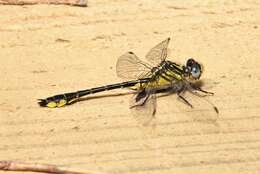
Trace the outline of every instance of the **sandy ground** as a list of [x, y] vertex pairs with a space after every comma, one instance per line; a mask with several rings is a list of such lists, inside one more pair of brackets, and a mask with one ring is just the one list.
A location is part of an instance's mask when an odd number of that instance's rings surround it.
[[[153, 1], [143, 0], [99, 0], [94, 2], [90, 1], [87, 8], [45, 5], [25, 6], [0, 6], [0, 14], [0, 131], [0, 159], [17, 159], [29, 162], [39, 162], [55, 164], [83, 171], [93, 170], [110, 173], [152, 173], [260, 173], [260, 60], [260, 3], [256, 0], [241, 0], [229, 1], [219, 0], [207, 1], [201, 0], [190, 2], [178, 0]], [[183, 64], [188, 57], [193, 57], [203, 63], [205, 70], [202, 78], [205, 83], [205, 89], [215, 92], [215, 96], [208, 99], [219, 108], [220, 113], [216, 124], [204, 122], [187, 116], [189, 112], [175, 112], [176, 100], [171, 96], [159, 98], [156, 119], [156, 126], [152, 128], [144, 128], [136, 122], [128, 108], [130, 95], [109, 96], [127, 91], [122, 90], [105, 93], [108, 97], [86, 100], [67, 107], [54, 109], [40, 108], [37, 104], [37, 99], [52, 95], [122, 81], [116, 76], [115, 67], [117, 58], [130, 49], [142, 58], [152, 46], [171, 36], [169, 59]], [[193, 113], [200, 111], [194, 109]]]

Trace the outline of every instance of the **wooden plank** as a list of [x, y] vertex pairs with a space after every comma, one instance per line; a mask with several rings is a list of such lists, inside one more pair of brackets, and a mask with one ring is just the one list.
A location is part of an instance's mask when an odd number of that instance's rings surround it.
[[[88, 9], [63, 6], [36, 5], [23, 7], [19, 6], [0, 6], [1, 15], [0, 21], [0, 160], [17, 160], [33, 163], [53, 164], [74, 171], [98, 171], [103, 173], [154, 174], [219, 173], [223, 174], [236, 173], [243, 174], [260, 173], [260, 104], [260, 73], [259, 48], [260, 5], [257, 0], [228, 2], [219, 0], [209, 1], [200, 0], [187, 3], [183, 1], [142, 1], [138, 2], [113, 0], [100, 0], [92, 2]], [[91, 96], [82, 101], [66, 107], [53, 109], [41, 108], [37, 105], [37, 99], [60, 93], [74, 91], [121, 81], [116, 76], [115, 64], [119, 56], [128, 51], [134, 51], [141, 59], [154, 45], [171, 36], [168, 59], [184, 65], [188, 57], [192, 57], [203, 64], [203, 74], [201, 78], [205, 89], [216, 94], [207, 99], [218, 107], [220, 113], [215, 124], [193, 116], [204, 112], [195, 109], [183, 111], [179, 110], [180, 105], [174, 96], [159, 97], [157, 101], [156, 126], [143, 127], [137, 123], [129, 109], [129, 99], [131, 95], [124, 94], [128, 90], [122, 90]], [[7, 174], [1, 170], [0, 174]]]

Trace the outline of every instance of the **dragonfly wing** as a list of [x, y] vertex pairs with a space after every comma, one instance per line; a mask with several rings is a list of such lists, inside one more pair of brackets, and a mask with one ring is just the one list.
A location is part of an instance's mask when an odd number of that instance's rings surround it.
[[[188, 89], [180, 93], [180, 97], [176, 98], [178, 99], [178, 103], [177, 106], [179, 110], [187, 115], [195, 121], [211, 123], [216, 124], [218, 119], [218, 111], [217, 107], [208, 100], [209, 95], [202, 94], [202, 93], [196, 90], [190, 89], [188, 87]], [[187, 104], [181, 97], [185, 98], [184, 99], [192, 105], [192, 107]]]
[[136, 120], [137, 120], [137, 122], [145, 126], [149, 125], [150, 122], [151, 124], [152, 119], [155, 118], [156, 108], [156, 95], [157, 94], [148, 92], [144, 89], [141, 90], [141, 91], [136, 94], [131, 98], [130, 105], [131, 112]]
[[165, 60], [167, 56], [167, 50], [170, 39], [171, 38], [167, 38], [167, 39], [158, 44], [149, 51], [146, 56], [145, 56], [148, 61], [152, 63], [153, 66], [158, 66], [161, 62]]
[[146, 77], [150, 75], [152, 66], [150, 66], [146, 63], [142, 61], [132, 52], [128, 52], [119, 57], [117, 62], [116, 67], [117, 76], [123, 79], [128, 80], [134, 80]]

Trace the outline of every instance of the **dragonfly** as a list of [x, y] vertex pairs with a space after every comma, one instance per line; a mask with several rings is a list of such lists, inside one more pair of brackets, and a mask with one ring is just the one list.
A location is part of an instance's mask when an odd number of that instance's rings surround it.
[[[116, 68], [117, 77], [123, 78], [124, 82], [107, 85], [81, 90], [73, 92], [55, 95], [44, 99], [39, 99], [38, 104], [43, 107], [53, 108], [66, 106], [76, 102], [82, 97], [88, 95], [98, 93], [105, 91], [123, 88], [128, 88], [135, 91], [135, 92], [130, 102], [130, 107], [139, 122], [146, 125], [153, 118], [156, 112], [157, 98], [157, 94], [161, 92], [171, 93], [175, 93], [180, 101], [190, 108], [194, 108], [195, 105], [200, 107], [203, 106], [201, 112], [205, 112], [205, 110], [213, 110], [215, 116], [218, 112], [217, 107], [207, 100], [200, 100], [209, 95], [213, 95], [214, 93], [203, 90], [200, 86], [196, 85], [196, 81], [198, 81], [202, 74], [202, 65], [192, 58], [187, 60], [185, 65], [181, 65], [169, 60], [166, 60], [170, 39], [169, 37], [155, 46], [147, 53], [145, 57], [148, 62], [143, 61], [134, 53], [130, 51], [120, 56], [117, 61]], [[210, 108], [205, 108], [209, 106]]]

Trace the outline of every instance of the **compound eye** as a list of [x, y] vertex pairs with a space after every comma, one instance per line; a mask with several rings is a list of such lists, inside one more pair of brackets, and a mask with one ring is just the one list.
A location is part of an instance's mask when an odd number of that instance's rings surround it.
[[188, 67], [192, 67], [195, 63], [194, 59], [191, 58], [187, 60], [186, 65]]
[[200, 78], [201, 74], [201, 69], [199, 65], [197, 64], [193, 66], [191, 70], [191, 74], [193, 78], [198, 79]]

